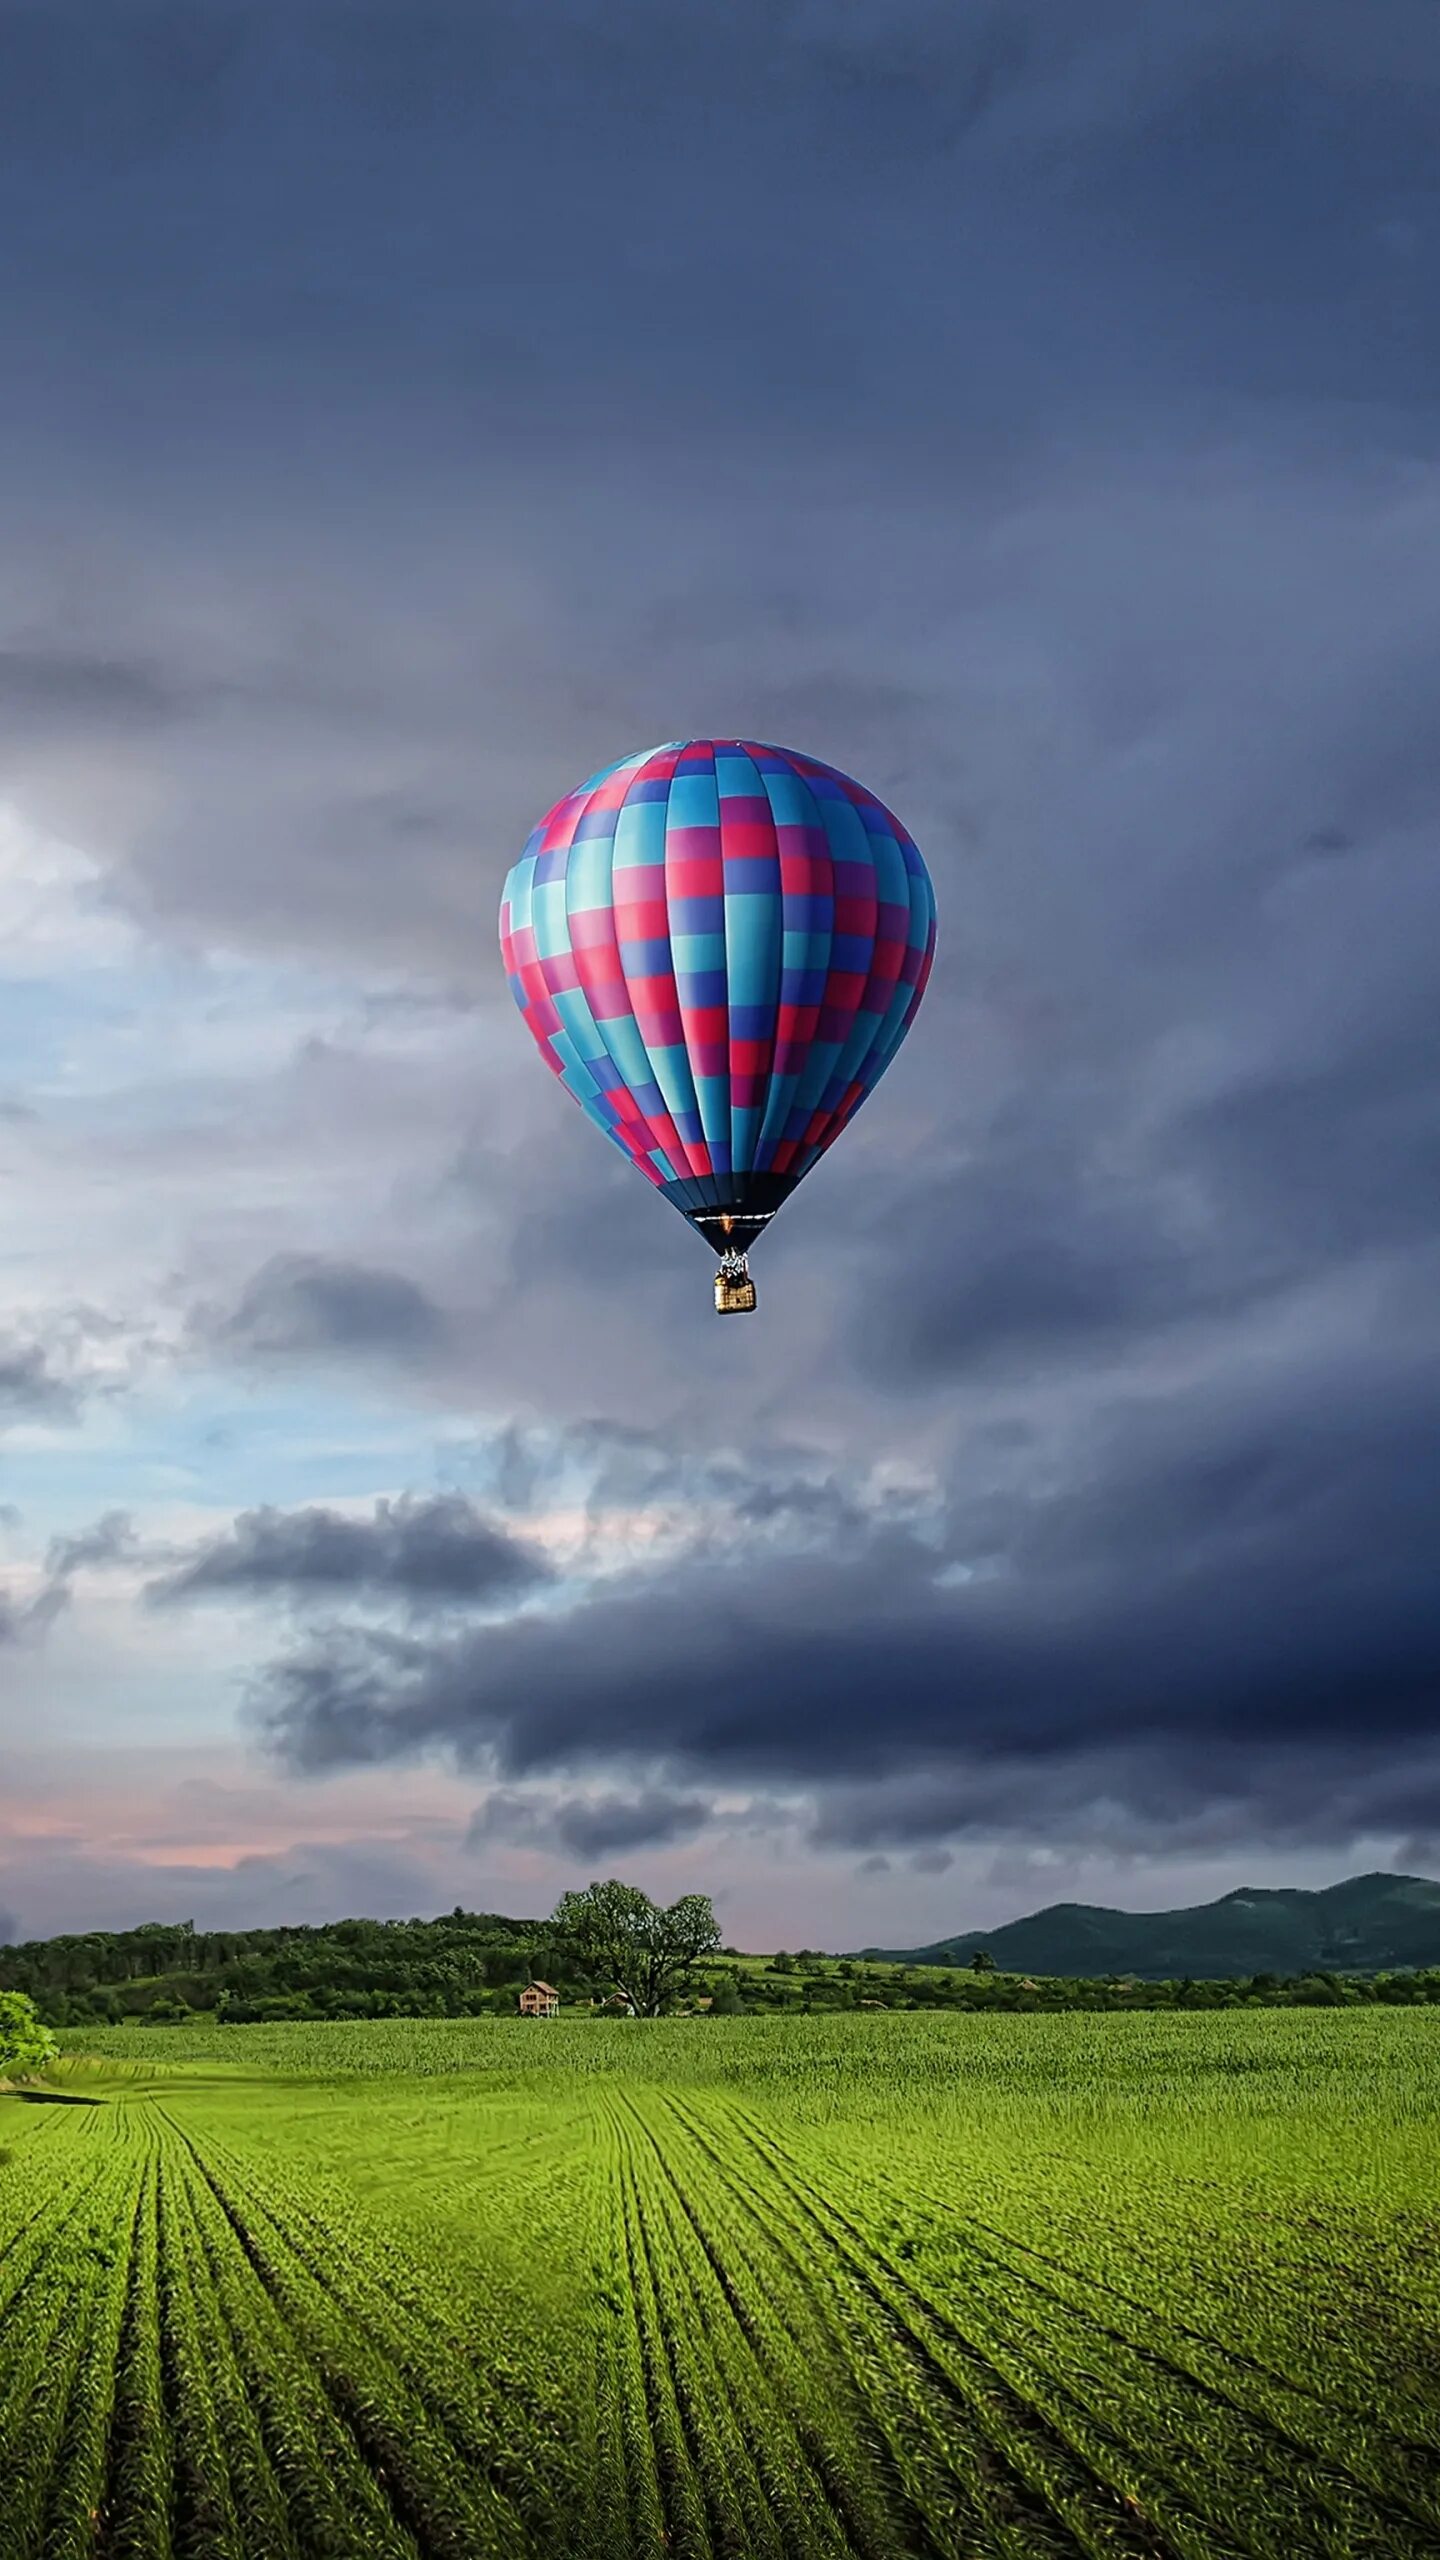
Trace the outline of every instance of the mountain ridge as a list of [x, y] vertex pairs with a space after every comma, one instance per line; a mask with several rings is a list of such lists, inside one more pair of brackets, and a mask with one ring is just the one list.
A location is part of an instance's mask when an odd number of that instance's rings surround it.
[[1320, 1889], [1240, 1887], [1210, 1903], [1159, 1912], [1133, 1912], [1082, 1903], [1057, 1903], [995, 1929], [968, 1931], [912, 1949], [869, 1947], [854, 1952], [868, 1960], [954, 1965], [980, 1952], [990, 1955], [997, 1970], [1063, 1978], [1115, 1973], [1159, 1980], [1183, 1976], [1221, 1978], [1270, 1972], [1286, 1976], [1312, 1971], [1365, 1972], [1440, 1964], [1440, 1880], [1375, 1871]]

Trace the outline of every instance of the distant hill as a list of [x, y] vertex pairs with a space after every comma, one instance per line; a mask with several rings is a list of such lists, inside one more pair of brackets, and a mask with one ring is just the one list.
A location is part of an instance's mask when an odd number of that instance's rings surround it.
[[864, 1949], [870, 1959], [953, 1966], [984, 1949], [1001, 1971], [1047, 1976], [1134, 1975], [1144, 1979], [1230, 1978], [1268, 1972], [1287, 1976], [1319, 1971], [1362, 1972], [1440, 1965], [1440, 1881], [1374, 1872], [1319, 1890], [1242, 1888], [1208, 1904], [1174, 1911], [1135, 1913], [1081, 1904], [1058, 1904], [992, 1931], [970, 1931], [919, 1949]]

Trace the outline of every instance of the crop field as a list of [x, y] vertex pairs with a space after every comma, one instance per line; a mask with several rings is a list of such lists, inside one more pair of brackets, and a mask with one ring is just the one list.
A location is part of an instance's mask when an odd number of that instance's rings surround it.
[[1160, 2017], [904, 2017], [544, 2024], [494, 2021], [98, 2031], [77, 2039], [42, 2093], [0, 2098], [0, 2553], [4, 2560], [309, 2560], [316, 2554], [435, 2560], [506, 2554], [901, 2560], [1060, 2560], [1399, 2560], [1440, 2550], [1440, 2013], [1308, 2011]]

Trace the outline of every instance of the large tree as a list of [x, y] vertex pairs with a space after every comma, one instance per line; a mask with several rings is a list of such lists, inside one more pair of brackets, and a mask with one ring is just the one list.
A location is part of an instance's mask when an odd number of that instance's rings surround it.
[[20, 1992], [0, 1992], [0, 2080], [34, 2070], [55, 2057], [58, 2049], [55, 2037], [49, 2028], [41, 2022], [29, 1997]]
[[605, 1980], [624, 1995], [638, 2014], [654, 2017], [697, 1959], [718, 1949], [719, 1933], [710, 1898], [697, 1894], [685, 1895], [666, 1908], [656, 1904], [640, 1889], [614, 1879], [562, 1895], [551, 1924], [555, 1938], [577, 1969], [595, 1980]]

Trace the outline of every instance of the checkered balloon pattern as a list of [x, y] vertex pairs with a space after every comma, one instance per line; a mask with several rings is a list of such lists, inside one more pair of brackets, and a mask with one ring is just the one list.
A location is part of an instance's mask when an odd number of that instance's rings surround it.
[[733, 1212], [751, 1236], [840, 1134], [898, 1051], [929, 977], [935, 938], [934, 890], [920, 852], [902, 826], [869, 791], [831, 767], [790, 750], [738, 740], [675, 742], [608, 767], [557, 803], [533, 833], [504, 885], [500, 938], [511, 991], [542, 1056], [597, 1127], [712, 1241], [720, 1214]]

